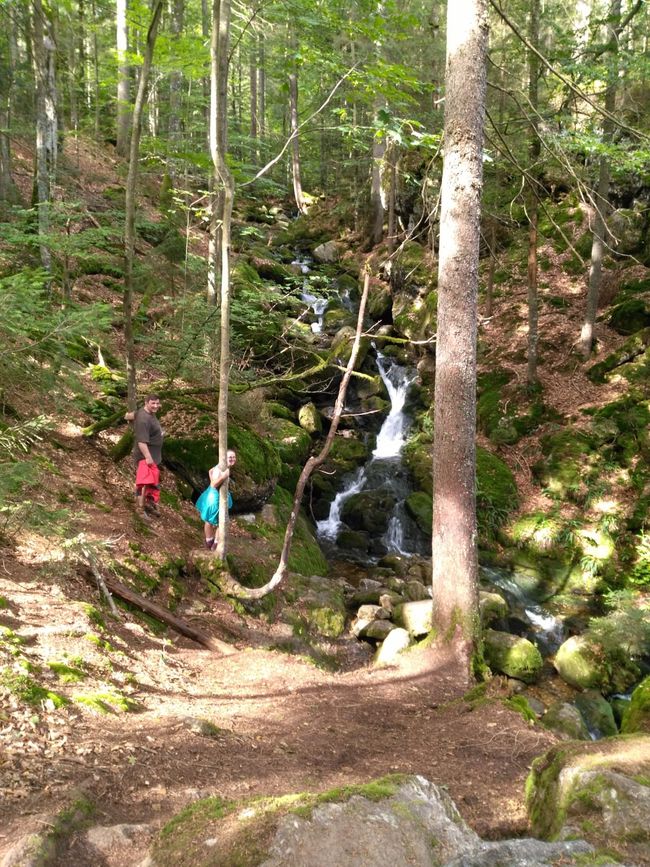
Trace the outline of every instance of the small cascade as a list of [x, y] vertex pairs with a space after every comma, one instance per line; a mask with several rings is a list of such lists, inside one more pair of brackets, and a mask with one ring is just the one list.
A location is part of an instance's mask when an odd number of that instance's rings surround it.
[[418, 547], [417, 540], [418, 534], [404, 508], [404, 500], [410, 491], [407, 470], [402, 466], [401, 453], [407, 437], [408, 423], [404, 410], [408, 391], [416, 375], [412, 369], [404, 368], [377, 351], [378, 370], [390, 397], [391, 408], [377, 436], [376, 447], [369, 462], [352, 476], [343, 490], [338, 493], [331, 505], [328, 517], [317, 523], [317, 533], [322, 540], [333, 544], [342, 528], [341, 515], [343, 506], [349, 498], [363, 491], [381, 491], [394, 500], [395, 506], [384, 535], [378, 542], [383, 551], [403, 554], [414, 553]]
[[[329, 303], [327, 298], [319, 297], [309, 291], [309, 280], [305, 279], [302, 286], [301, 298], [313, 311], [317, 321], [311, 323], [312, 333], [319, 334], [323, 331], [324, 315]], [[311, 272], [311, 259], [297, 257], [291, 264], [300, 268], [302, 274], [306, 277]]]
[[566, 638], [564, 625], [561, 619], [555, 616], [532, 599], [525, 589], [526, 576], [517, 576], [497, 568], [487, 567], [481, 567], [481, 572], [489, 582], [502, 590], [514, 613], [521, 616], [530, 626], [530, 637], [540, 648], [544, 654], [553, 654]]

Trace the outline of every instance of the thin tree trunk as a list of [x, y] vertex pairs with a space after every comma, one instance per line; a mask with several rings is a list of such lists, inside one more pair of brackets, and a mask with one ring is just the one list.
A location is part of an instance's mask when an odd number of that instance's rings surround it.
[[129, 165], [126, 186], [125, 219], [125, 275], [123, 305], [127, 388], [127, 403], [130, 410], [136, 409], [136, 370], [132, 316], [133, 298], [133, 267], [134, 261], [136, 198], [139, 156], [139, 150], [143, 110], [158, 28], [163, 6], [163, 0], [156, 0], [147, 34], [145, 49], [134, 107], [129, 154]]
[[490, 236], [490, 252], [488, 276], [486, 290], [486, 302], [485, 317], [492, 317], [493, 309], [494, 281], [496, 265], [496, 216], [492, 221]]
[[291, 55], [288, 79], [289, 83], [289, 106], [291, 137], [291, 170], [295, 203], [300, 214], [304, 214], [307, 210], [304, 199], [302, 186], [299, 147], [298, 90], [298, 80], [296, 54], [297, 50], [295, 32], [291, 28], [290, 39], [290, 47]]
[[433, 617], [441, 639], [452, 642], [465, 672], [470, 676], [471, 658], [479, 634], [475, 456], [476, 398], [476, 344], [480, 213], [488, 28], [487, 0], [459, 0], [447, 6], [447, 45], [444, 156], [441, 199], [433, 466], [433, 525], [432, 529]]
[[58, 125], [55, 68], [55, 56], [56, 50], [49, 16], [45, 13], [41, 0], [33, 0], [33, 38], [32, 49], [36, 87], [36, 186], [41, 263], [46, 270], [51, 271], [51, 254], [47, 238], [50, 226], [50, 209], [52, 188], [56, 172], [58, 140]]
[[[385, 211], [382, 198], [381, 183], [381, 170], [386, 148], [385, 136], [376, 134], [373, 139], [371, 173], [370, 210], [370, 223], [369, 244], [371, 248], [382, 242]], [[376, 106], [375, 116], [380, 105]]]
[[392, 255], [396, 244], [396, 196], [397, 174], [397, 147], [393, 144], [387, 150], [387, 161], [389, 168], [388, 229], [388, 256]]
[[[170, 149], [173, 154], [181, 147], [181, 103], [182, 81], [183, 77], [181, 71], [173, 70], [170, 76], [169, 91], [169, 124], [168, 128]], [[185, 0], [172, 0], [171, 9], [171, 23], [172, 51], [177, 51], [183, 31], [185, 14]], [[173, 167], [173, 162], [168, 160], [167, 168], [171, 179], [175, 178]]]
[[266, 133], [265, 117], [266, 113], [266, 83], [265, 60], [265, 39], [263, 34], [259, 34], [258, 40], [259, 52], [258, 68], [259, 76], [258, 84], [259, 106], [258, 118], [259, 128], [259, 136], [261, 140], [264, 140]]
[[[100, 85], [99, 62], [99, 50], [98, 43], [97, 28], [93, 27], [93, 67], [94, 89], [94, 130], [95, 138], [99, 141], [101, 129], [100, 118], [101, 114], [100, 105]], [[96, 21], [97, 16], [96, 1], [92, 0], [92, 8], [93, 20]]]
[[17, 202], [19, 198], [17, 189], [12, 179], [10, 134], [12, 118], [12, 102], [16, 63], [16, 54], [15, 31], [4, 9], [0, 9], [0, 25], [3, 29], [2, 42], [0, 46], [0, 213], [4, 212], [7, 207]]
[[130, 97], [129, 74], [129, 68], [127, 60], [128, 42], [127, 9], [127, 0], [116, 0], [116, 41], [118, 68], [117, 97], [116, 144], [118, 155], [127, 156], [129, 149]]
[[[537, 256], [538, 190], [536, 186], [536, 180], [539, 174], [539, 164], [541, 149], [538, 127], [538, 102], [539, 60], [535, 51], [530, 50], [528, 54], [528, 66], [529, 78], [528, 85], [529, 107], [531, 115], [529, 144], [530, 176], [528, 183], [528, 206], [529, 228], [528, 265], [527, 273], [528, 279], [527, 295], [528, 311], [527, 381], [529, 386], [536, 386], [538, 379], [537, 369], [538, 353], [538, 266]], [[536, 49], [539, 43], [539, 0], [531, 0], [529, 27], [529, 42]]]
[[249, 65], [250, 104], [250, 136], [254, 143], [255, 148], [257, 148], [258, 127], [258, 79], [257, 56], [257, 45], [255, 44], [252, 50]]
[[[215, 244], [221, 256], [220, 269], [220, 314], [219, 393], [218, 406], [219, 464], [223, 471], [227, 468], [228, 433], [228, 393], [230, 370], [230, 232], [234, 190], [234, 182], [226, 161], [228, 122], [228, 108], [227, 104], [229, 65], [229, 42], [231, 5], [230, 0], [214, 0], [211, 47], [211, 79], [213, 112], [210, 126], [211, 153], [214, 169], [213, 189], [219, 203], [218, 222], [214, 222]], [[228, 522], [228, 484], [227, 480], [219, 488], [219, 520], [215, 555], [224, 562], [227, 552]]]

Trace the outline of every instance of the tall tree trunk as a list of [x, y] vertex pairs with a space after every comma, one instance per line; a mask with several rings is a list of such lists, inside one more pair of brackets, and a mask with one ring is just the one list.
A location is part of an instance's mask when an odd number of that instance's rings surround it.
[[[602, 268], [607, 236], [607, 217], [609, 210], [610, 172], [609, 157], [606, 152], [600, 156], [598, 185], [594, 195], [593, 234], [585, 319], [581, 330], [580, 349], [585, 358], [589, 356], [593, 348], [594, 330], [602, 281]], [[607, 19], [608, 43], [608, 52], [611, 57], [605, 101], [606, 114], [602, 127], [602, 141], [605, 146], [613, 141], [615, 126], [612, 116], [616, 107], [618, 68], [616, 63], [618, 52], [618, 38], [620, 34], [621, 0], [612, 0]]]
[[[386, 142], [383, 134], [375, 134], [373, 138], [371, 174], [369, 247], [380, 244], [383, 237], [383, 228], [385, 212], [382, 196], [381, 183], [381, 171], [386, 148]], [[375, 119], [379, 108], [384, 106], [376, 104]]]
[[266, 116], [266, 82], [265, 59], [265, 39], [263, 34], [259, 34], [258, 41], [259, 52], [258, 67], [259, 78], [258, 83], [259, 107], [258, 116], [259, 132], [259, 136], [262, 141], [265, 137], [266, 133], [265, 114]]
[[127, 156], [129, 149], [130, 97], [129, 74], [129, 68], [127, 60], [128, 42], [127, 9], [127, 0], [116, 0], [116, 41], [118, 70], [117, 93], [116, 146], [119, 155]]
[[290, 34], [290, 69], [288, 78], [289, 82], [289, 104], [291, 139], [291, 168], [294, 196], [299, 213], [306, 213], [306, 207], [303, 194], [301, 175], [301, 167], [299, 149], [298, 91], [298, 79], [296, 53], [297, 49], [295, 31], [291, 27]]
[[433, 520], [432, 545], [434, 621], [442, 638], [453, 643], [462, 666], [469, 676], [472, 652], [479, 634], [475, 458], [476, 399], [476, 346], [480, 211], [488, 29], [487, 0], [458, 0], [448, 5], [444, 157], [441, 198], [433, 467]]
[[19, 200], [18, 192], [12, 177], [10, 136], [13, 92], [16, 62], [15, 30], [12, 26], [5, 9], [0, 9], [0, 26], [2, 30], [0, 45], [0, 215], [4, 212], [7, 207]]
[[135, 362], [132, 314], [133, 300], [133, 273], [135, 238], [136, 197], [142, 116], [158, 28], [163, 6], [163, 0], [155, 0], [148, 32], [133, 113], [129, 153], [129, 165], [126, 186], [124, 251], [125, 249], [125, 277], [123, 302], [124, 330], [126, 354], [127, 401], [129, 409], [134, 410], [136, 406], [136, 366]]
[[[538, 235], [537, 231], [538, 217], [538, 191], [536, 181], [539, 175], [539, 163], [541, 151], [541, 145], [539, 137], [538, 106], [539, 60], [534, 50], [528, 50], [528, 69], [529, 77], [528, 86], [529, 108], [531, 116], [529, 142], [529, 162], [528, 199], [527, 203], [529, 222], [528, 269], [528, 286], [527, 290], [528, 312], [527, 380], [529, 386], [536, 386], [538, 379], [537, 369], [538, 353], [538, 266], [537, 255]], [[532, 47], [537, 50], [539, 42], [539, 0], [531, 0], [529, 24], [529, 40]]]
[[388, 147], [386, 155], [389, 172], [388, 211], [388, 255], [390, 256], [394, 251], [396, 243], [396, 210], [397, 164], [398, 156], [397, 145], [392, 144]]
[[[213, 221], [213, 229], [219, 237], [218, 249], [221, 257], [220, 266], [220, 338], [218, 420], [219, 440], [219, 465], [224, 471], [227, 467], [228, 431], [228, 395], [230, 368], [230, 230], [234, 191], [234, 183], [226, 161], [228, 118], [227, 96], [228, 92], [230, 20], [231, 0], [214, 0], [212, 24], [211, 53], [211, 85], [212, 89], [210, 134], [211, 152], [214, 170], [213, 189], [218, 195], [219, 208], [218, 221]], [[219, 520], [216, 550], [217, 557], [223, 561], [227, 552], [228, 522], [228, 507], [227, 503], [228, 481], [219, 486]]]
[[[168, 129], [170, 149], [173, 155], [181, 147], [181, 111], [182, 73], [175, 69], [170, 75], [169, 92], [169, 120]], [[176, 53], [179, 45], [184, 26], [185, 10], [185, 0], [172, 0], [171, 7], [171, 21], [172, 51]], [[175, 176], [172, 161], [168, 161], [168, 172], [173, 180]]]
[[[100, 83], [99, 60], [99, 51], [97, 30], [94, 26], [92, 43], [93, 45], [93, 69], [94, 91], [94, 130], [95, 138], [99, 140], [101, 131], [100, 116], [101, 118], [100, 99]], [[96, 0], [91, 0], [93, 20], [96, 21], [97, 17]]]
[[58, 126], [55, 63], [56, 48], [53, 36], [51, 20], [45, 12], [41, 0], [33, 0], [32, 14], [32, 51], [36, 89], [36, 191], [41, 261], [45, 270], [51, 270], [51, 254], [47, 238], [50, 226], [50, 208], [52, 187], [56, 172], [58, 141]]
[[208, 275], [207, 298], [209, 305], [216, 305], [221, 285], [221, 271], [223, 259], [221, 246], [223, 235], [225, 187], [222, 176], [221, 165], [225, 165], [225, 156], [227, 149], [228, 111], [228, 87], [229, 57], [228, 53], [231, 0], [213, 0], [211, 40], [211, 76], [210, 129], [209, 136], [211, 157], [213, 163], [210, 241], [208, 259]]
[[251, 49], [251, 54], [249, 62], [250, 109], [250, 135], [256, 150], [258, 150], [258, 69], [257, 65], [258, 55], [257, 45], [256, 41]]

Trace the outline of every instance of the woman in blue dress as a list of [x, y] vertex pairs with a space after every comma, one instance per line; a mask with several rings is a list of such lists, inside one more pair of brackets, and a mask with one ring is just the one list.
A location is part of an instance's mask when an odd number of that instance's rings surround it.
[[[195, 505], [204, 523], [205, 545], [208, 550], [212, 550], [215, 543], [215, 529], [219, 522], [219, 487], [230, 477], [230, 469], [237, 461], [235, 450], [227, 450], [227, 468], [222, 472], [217, 464], [209, 470], [210, 485], [202, 492]], [[228, 509], [232, 508], [232, 498], [229, 491], [228, 496]]]

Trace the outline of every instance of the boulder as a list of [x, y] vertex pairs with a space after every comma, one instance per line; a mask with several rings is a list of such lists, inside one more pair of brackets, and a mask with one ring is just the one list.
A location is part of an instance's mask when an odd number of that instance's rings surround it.
[[415, 491], [407, 497], [404, 504], [407, 512], [414, 520], [420, 530], [427, 535], [431, 537], [432, 527], [432, 497], [427, 493], [420, 491]]
[[526, 800], [532, 830], [535, 835], [547, 839], [566, 838], [577, 835], [629, 864], [647, 863], [650, 840], [650, 787], [644, 784], [650, 777], [650, 741], [646, 735], [608, 738], [595, 742], [572, 742], [557, 745], [535, 761], [526, 784]]
[[585, 855], [593, 851], [588, 844], [580, 840], [552, 843], [527, 838], [492, 842], [482, 840], [464, 821], [447, 793], [422, 777], [395, 775], [363, 785], [351, 785], [321, 794], [306, 793], [289, 797], [259, 798], [248, 802], [199, 801], [173, 819], [174, 833], [169, 833], [169, 824], [160, 834], [151, 852], [153, 864], [189, 863], [201, 867], [211, 864], [257, 864], [263, 867], [346, 867], [481, 867], [491, 865], [538, 867], [584, 863]]
[[598, 688], [604, 686], [608, 680], [604, 657], [600, 649], [583, 636], [572, 636], [559, 647], [554, 660], [554, 665], [561, 678], [570, 685], [580, 689]]
[[548, 728], [565, 735], [573, 740], [583, 740], [587, 741], [591, 739], [586, 723], [577, 707], [569, 702], [556, 702], [549, 707], [546, 713], [542, 718], [542, 723]]
[[364, 491], [353, 495], [345, 501], [341, 510], [341, 520], [351, 529], [357, 531], [365, 531], [374, 536], [380, 536], [385, 533], [396, 502], [395, 496], [385, 490], [376, 490], [374, 491]]
[[311, 435], [322, 433], [322, 421], [319, 412], [312, 401], [300, 407], [298, 414], [299, 423], [301, 428]]
[[650, 734], [650, 674], [637, 686], [632, 694], [631, 700], [628, 707], [623, 714], [621, 730], [624, 733], [631, 733], [644, 732]]
[[312, 254], [315, 260], [322, 264], [331, 264], [339, 261], [341, 253], [338, 245], [336, 241], [330, 240], [319, 245], [314, 249]]
[[575, 704], [583, 718], [591, 736], [597, 738], [613, 736], [618, 734], [618, 730], [611, 705], [600, 693], [594, 690], [590, 690], [575, 697]]
[[508, 604], [503, 596], [495, 592], [490, 592], [481, 590], [479, 593], [479, 610], [482, 625], [486, 626], [496, 620], [502, 619], [508, 616], [509, 610]]
[[397, 627], [389, 633], [376, 652], [373, 662], [374, 667], [381, 667], [395, 664], [398, 656], [408, 648], [410, 644], [410, 637], [407, 630]]
[[412, 637], [421, 637], [427, 635], [433, 629], [433, 603], [431, 599], [409, 602], [395, 607], [393, 615], [394, 622], [405, 629]]
[[535, 681], [541, 672], [543, 661], [539, 651], [533, 643], [522, 637], [489, 629], [484, 632], [484, 649], [486, 660], [493, 670], [530, 684]]
[[384, 620], [390, 618], [389, 612], [383, 607], [379, 605], [369, 604], [365, 604], [360, 606], [357, 613], [357, 617], [368, 621], [375, 620]]
[[359, 637], [369, 640], [384, 641], [391, 631], [395, 629], [395, 625], [388, 620], [385, 619], [381, 620], [371, 620], [359, 633]]
[[408, 601], [418, 601], [431, 599], [431, 594], [428, 588], [423, 583], [418, 580], [408, 580], [404, 589], [404, 595]]

